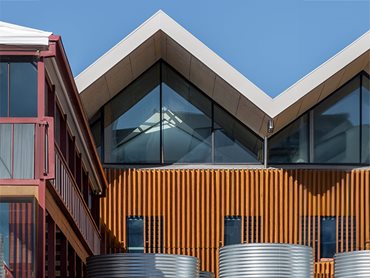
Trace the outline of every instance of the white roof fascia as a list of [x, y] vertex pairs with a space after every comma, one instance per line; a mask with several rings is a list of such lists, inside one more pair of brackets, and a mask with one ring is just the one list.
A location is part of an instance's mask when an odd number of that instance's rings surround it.
[[294, 103], [321, 84], [350, 63], [370, 49], [370, 30], [356, 40], [318, 67], [298, 81], [273, 99], [272, 112], [270, 116], [274, 118]]
[[115, 65], [132, 52], [144, 42], [160, 30], [169, 36], [191, 54], [199, 60], [248, 99], [271, 118], [274, 118], [337, 72], [370, 49], [370, 30], [355, 41], [297, 82], [273, 99], [225, 61], [189, 32], [161, 10], [160, 10], [151, 17], [92, 64], [88, 67], [75, 78], [78, 90], [81, 93], [88, 87], [107, 72]]
[[149, 38], [157, 32], [160, 28], [160, 17], [161, 11], [159, 11], [151, 17], [122, 40], [118, 43], [82, 72], [75, 78], [76, 83], [79, 94], [83, 91], [88, 87], [95, 81], [102, 76], [115, 65], [119, 62], [125, 57], [129, 55], [132, 51], [138, 47]]
[[0, 21], [0, 45], [26, 46], [48, 46], [49, 42], [49, 36], [53, 33], [30, 28], [12, 24]]
[[246, 97], [262, 110], [269, 114], [270, 106], [272, 99], [260, 89], [211, 50], [195, 37], [166, 14], [160, 10], [106, 53], [95, 62], [87, 68], [75, 78], [77, 86], [79, 92], [82, 92], [96, 80], [105, 74], [111, 68], [158, 31], [161, 30], [174, 40], [190, 53], [197, 58], [223, 79]]

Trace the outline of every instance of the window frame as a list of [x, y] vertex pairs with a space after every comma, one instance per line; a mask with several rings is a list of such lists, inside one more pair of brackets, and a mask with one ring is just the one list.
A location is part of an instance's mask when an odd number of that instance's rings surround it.
[[[0, 62], [7, 64], [7, 93], [6, 91], [7, 97], [7, 105], [6, 103], [7, 111], [6, 116], [1, 116], [4, 118], [39, 118], [39, 86], [40, 88], [39, 79], [39, 70], [40, 72], [39, 63], [39, 59], [35, 56], [22, 55], [18, 56], [6, 55], [0, 55]], [[12, 113], [11, 108], [12, 104], [11, 83], [10, 65], [18, 63], [31, 64], [34, 66], [36, 72], [35, 85], [35, 105], [34, 109], [35, 114], [31, 116], [23, 115], [19, 116], [11, 115]]]
[[[363, 147], [362, 138], [363, 109], [362, 101], [363, 91], [363, 80], [364, 76], [370, 78], [369, 74], [362, 70], [357, 74], [338, 88], [332, 93], [316, 104], [309, 109], [284, 127], [276, 133], [267, 139], [267, 158], [267, 166], [297, 166], [295, 165], [304, 166], [313, 166], [311, 165], [320, 166], [351, 166], [362, 167], [370, 165], [369, 163], [363, 163], [362, 160]], [[333, 163], [317, 162], [313, 162], [314, 143], [312, 138], [314, 137], [313, 112], [316, 107], [320, 105], [333, 95], [342, 89], [351, 82], [355, 80], [356, 78], [360, 78], [359, 87], [360, 94], [359, 101], [359, 128], [359, 150], [359, 158], [358, 162], [354, 163]], [[281, 132], [287, 129], [292, 124], [305, 115], [307, 115], [308, 129], [308, 162], [300, 163], [270, 163], [269, 154], [269, 140]]]
[[[142, 166], [161, 165], [159, 166], [179, 165], [177, 166], [186, 165], [257, 165], [261, 166], [264, 165], [264, 154], [266, 150], [264, 148], [264, 139], [251, 129], [248, 127], [214, 100], [207, 95], [199, 88], [170, 65], [162, 59], [160, 59], [124, 88], [117, 94], [101, 107], [93, 117], [90, 126], [100, 121], [101, 125], [100, 139], [101, 141], [101, 160], [103, 165], [112, 166], [119, 165], [136, 166], [134, 165]], [[159, 163], [133, 162], [109, 162], [105, 161], [105, 155], [104, 112], [104, 108], [106, 104], [117, 98], [120, 93], [131, 85], [139, 78], [157, 66], [159, 63], [160, 109], [160, 156]], [[163, 77], [162, 79], [163, 64], [167, 67], [201, 94], [208, 100], [211, 102], [211, 121], [212, 125], [211, 140], [211, 162], [165, 162], [164, 156], [163, 135], [163, 129], [162, 125], [163, 115], [162, 111], [163, 105], [162, 94], [163, 88], [162, 90]], [[215, 126], [214, 107], [216, 106], [226, 113], [235, 121], [247, 130], [251, 135], [256, 137], [260, 142], [261, 147], [260, 150], [261, 153], [257, 153], [256, 156], [257, 162], [226, 162], [224, 163], [215, 161]]]

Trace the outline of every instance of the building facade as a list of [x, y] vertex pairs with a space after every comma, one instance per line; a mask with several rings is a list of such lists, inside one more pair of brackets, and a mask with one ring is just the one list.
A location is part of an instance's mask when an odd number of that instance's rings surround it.
[[86, 258], [91, 255], [121, 252], [165, 253], [191, 255], [199, 258], [201, 270], [217, 273], [220, 246], [238, 243], [291, 243], [311, 246], [314, 252], [316, 277], [333, 277], [333, 255], [339, 252], [370, 249], [370, 88], [369, 83], [370, 61], [370, 32], [367, 33], [277, 97], [272, 99], [164, 13], [160, 11], [124, 39], [73, 80], [60, 37], [44, 32], [3, 23], [3, 27], [12, 31], [0, 35], [0, 260], [0, 275], [7, 277], [84, 277]]
[[315, 276], [320, 277], [333, 277], [333, 255], [338, 252], [370, 249], [370, 197], [369, 142], [370, 104], [369, 81], [369, 32], [273, 100], [165, 14], [160, 11], [75, 78], [81, 97], [109, 183], [106, 196], [101, 199], [102, 253], [126, 252], [166, 253], [191, 255], [200, 258], [201, 270], [217, 273], [220, 246], [238, 243], [290, 243], [312, 246], [315, 258]]
[[99, 194], [104, 193], [107, 184], [95, 148], [60, 38], [50, 33], [0, 22], [1, 27], [0, 38], [0, 167], [0, 277], [84, 277], [86, 257], [100, 253]]

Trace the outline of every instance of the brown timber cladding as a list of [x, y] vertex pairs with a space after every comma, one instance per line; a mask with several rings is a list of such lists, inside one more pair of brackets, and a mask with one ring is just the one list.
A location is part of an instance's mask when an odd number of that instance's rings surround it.
[[106, 197], [101, 200], [101, 220], [106, 232], [104, 234], [103, 252], [113, 252], [126, 249], [126, 216], [143, 216], [145, 220], [144, 250], [159, 252], [197, 256], [201, 263], [201, 269], [216, 273], [218, 268], [218, 251], [224, 240], [224, 216], [239, 216], [242, 220], [241, 242], [289, 243], [309, 245], [313, 247], [316, 261], [316, 277], [333, 277], [332, 262], [320, 262], [320, 216], [336, 217], [337, 252], [356, 250], [370, 249], [370, 171], [300, 170], [265, 169], [261, 170], [170, 170], [106, 169], [107, 175], [110, 184]]

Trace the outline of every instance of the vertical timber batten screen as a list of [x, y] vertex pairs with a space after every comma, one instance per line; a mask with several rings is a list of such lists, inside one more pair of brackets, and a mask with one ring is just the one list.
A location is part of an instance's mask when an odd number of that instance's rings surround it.
[[112, 252], [114, 247], [118, 245], [121, 250], [126, 248], [126, 216], [159, 217], [161, 227], [147, 227], [143, 233], [160, 233], [162, 234], [144, 235], [145, 239], [160, 237], [164, 240], [148, 241], [144, 242], [144, 250], [161, 250], [165, 253], [191, 255], [199, 258], [201, 269], [216, 273], [218, 268], [218, 248], [224, 245], [224, 216], [239, 216], [243, 219], [253, 217], [259, 220], [257, 224], [253, 221], [242, 221], [241, 242], [246, 243], [252, 238], [254, 242], [302, 244], [312, 246], [316, 263], [316, 272], [331, 277], [332, 273], [331, 263], [320, 262], [320, 217], [336, 217], [336, 252], [370, 249], [370, 170], [355, 170], [350, 172], [333, 170], [284, 170], [278, 169], [256, 170], [169, 170], [106, 169], [109, 185], [106, 197], [101, 199], [101, 220], [105, 231], [103, 248]]

